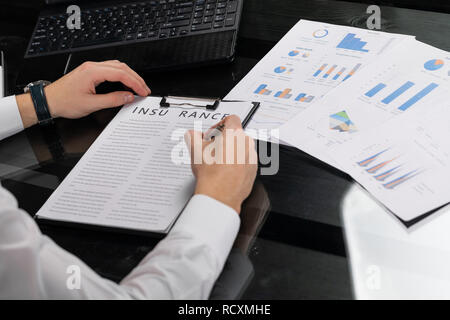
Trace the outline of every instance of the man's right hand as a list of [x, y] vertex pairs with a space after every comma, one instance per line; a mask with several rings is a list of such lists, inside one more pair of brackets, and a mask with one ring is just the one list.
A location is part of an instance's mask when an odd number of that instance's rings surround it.
[[[216, 137], [211, 141], [204, 141], [202, 132], [194, 131], [188, 131], [185, 136], [186, 142], [190, 150], [191, 156], [192, 169], [197, 181], [195, 194], [203, 194], [215, 199], [227, 205], [232, 208], [238, 213], [240, 213], [242, 203], [249, 195], [251, 191], [256, 177], [257, 167], [257, 156], [253, 139], [246, 135], [243, 131], [239, 117], [233, 115], [226, 118], [214, 127], [220, 125], [224, 125], [224, 129], [222, 135]], [[210, 161], [215, 158], [218, 161]]]

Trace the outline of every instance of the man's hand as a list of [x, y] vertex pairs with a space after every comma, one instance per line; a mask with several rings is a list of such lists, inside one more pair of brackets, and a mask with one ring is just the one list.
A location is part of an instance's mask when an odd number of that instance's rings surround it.
[[[211, 197], [227, 205], [232, 208], [238, 213], [240, 213], [242, 203], [250, 194], [256, 176], [257, 166], [257, 156], [253, 139], [245, 135], [241, 125], [240, 119], [236, 116], [229, 116], [215, 126], [224, 125], [223, 134], [212, 141], [204, 141], [202, 132], [190, 131], [186, 133], [185, 138], [191, 153], [192, 170], [197, 180], [195, 194], [203, 194]], [[211, 161], [212, 158], [219, 161]]]
[[[141, 96], [146, 96], [150, 94], [150, 90], [143, 79], [127, 65], [116, 60], [111, 61], [99, 62], [86, 62], [45, 88], [45, 92], [51, 115], [55, 118], [60, 117], [75, 119], [86, 116], [94, 112], [105, 108], [116, 107], [133, 101], [134, 97], [133, 93], [128, 91], [119, 91], [106, 94], [96, 94], [96, 86], [105, 81], [114, 82], [120, 82]], [[24, 127], [28, 127], [38, 122], [36, 116], [30, 95], [24, 94], [16, 97], [17, 101], [24, 125]]]

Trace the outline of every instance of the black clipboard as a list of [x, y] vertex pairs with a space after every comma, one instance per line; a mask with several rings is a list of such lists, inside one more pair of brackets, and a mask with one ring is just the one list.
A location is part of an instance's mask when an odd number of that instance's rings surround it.
[[[59, 226], [71, 228], [77, 228], [87, 230], [133, 235], [148, 237], [156, 239], [162, 239], [168, 234], [177, 221], [184, 209], [184, 206], [183, 208], [173, 222], [167, 231], [162, 233], [153, 231], [128, 228], [123, 228], [115, 226], [109, 226], [93, 224], [82, 222], [75, 222], [56, 220], [38, 216], [37, 214], [33, 216], [38, 225]], [[192, 97], [170, 96], [161, 96], [160, 108], [167, 108], [174, 107], [183, 108], [183, 106], [194, 108], [203, 108], [208, 111], [216, 110], [222, 102], [247, 102], [252, 104], [253, 106], [245, 118], [241, 122], [244, 130], [260, 106], [260, 102], [253, 102], [242, 100], [223, 100], [216, 98]], [[182, 100], [203, 101], [204, 105], [197, 105], [190, 103], [169, 103], [168, 98]], [[185, 206], [189, 203], [187, 202]]]
[[[222, 100], [218, 98], [194, 97], [172, 96], [165, 96], [167, 95], [161, 97], [160, 106], [161, 108], [180, 107], [184, 106], [188, 106], [196, 108], [203, 108], [208, 111], [215, 110], [219, 107], [222, 102], [248, 102], [244, 100]], [[244, 130], [260, 106], [260, 102], [250, 102], [254, 105], [248, 114], [247, 114], [246, 118], [242, 119], [242, 126]], [[192, 101], [203, 101], [204, 103], [203, 105], [183, 102], [178, 103], [168, 102], [169, 99], [177, 100]]]

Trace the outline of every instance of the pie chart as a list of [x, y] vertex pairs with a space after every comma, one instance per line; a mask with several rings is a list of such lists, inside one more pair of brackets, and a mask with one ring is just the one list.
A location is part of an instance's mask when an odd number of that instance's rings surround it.
[[282, 73], [286, 71], [286, 67], [282, 66], [280, 66], [274, 69], [275, 74], [276, 73]]
[[294, 50], [289, 52], [289, 56], [293, 57], [298, 55], [300, 52], [298, 50]]
[[434, 59], [427, 61], [424, 65], [424, 67], [426, 70], [433, 71], [437, 70], [443, 67], [444, 65], [444, 61], [440, 59]]
[[328, 34], [328, 30], [324, 29], [321, 29], [317, 30], [313, 32], [313, 36], [316, 38], [323, 38], [327, 36]]

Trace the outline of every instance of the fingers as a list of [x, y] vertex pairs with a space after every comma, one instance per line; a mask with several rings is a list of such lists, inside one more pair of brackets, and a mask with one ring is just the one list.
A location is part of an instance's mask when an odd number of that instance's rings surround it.
[[116, 82], [120, 82], [131, 89], [135, 92], [141, 96], [147, 96], [149, 92], [146, 85], [142, 83], [140, 79], [136, 78], [134, 74], [125, 68], [112, 67], [110, 64], [100, 63], [87, 62], [82, 65], [82, 68], [88, 72], [91, 81], [96, 85], [100, 83], [105, 81]]
[[239, 117], [235, 115], [230, 115], [223, 120], [225, 127], [225, 129], [232, 129], [236, 130], [238, 129], [242, 129], [242, 125], [241, 121]]
[[100, 63], [106, 65], [113, 67], [121, 69], [128, 72], [133, 75], [134, 75], [137, 80], [147, 89], [149, 95], [151, 92], [151, 91], [149, 87], [147, 85], [144, 79], [140, 76], [132, 69], [125, 63], [121, 62], [118, 60], [108, 60], [110, 61], [105, 61]]
[[242, 126], [241, 121], [239, 117], [235, 115], [230, 115], [207, 130], [206, 134], [208, 134], [213, 130], [218, 127], [222, 125], [224, 126], [224, 129], [242, 129]]
[[120, 106], [133, 101], [135, 96], [131, 93], [126, 91], [117, 91], [112, 93], [104, 94], [97, 94], [92, 96], [90, 101], [92, 102], [92, 107], [98, 110], [105, 108], [114, 107]]

